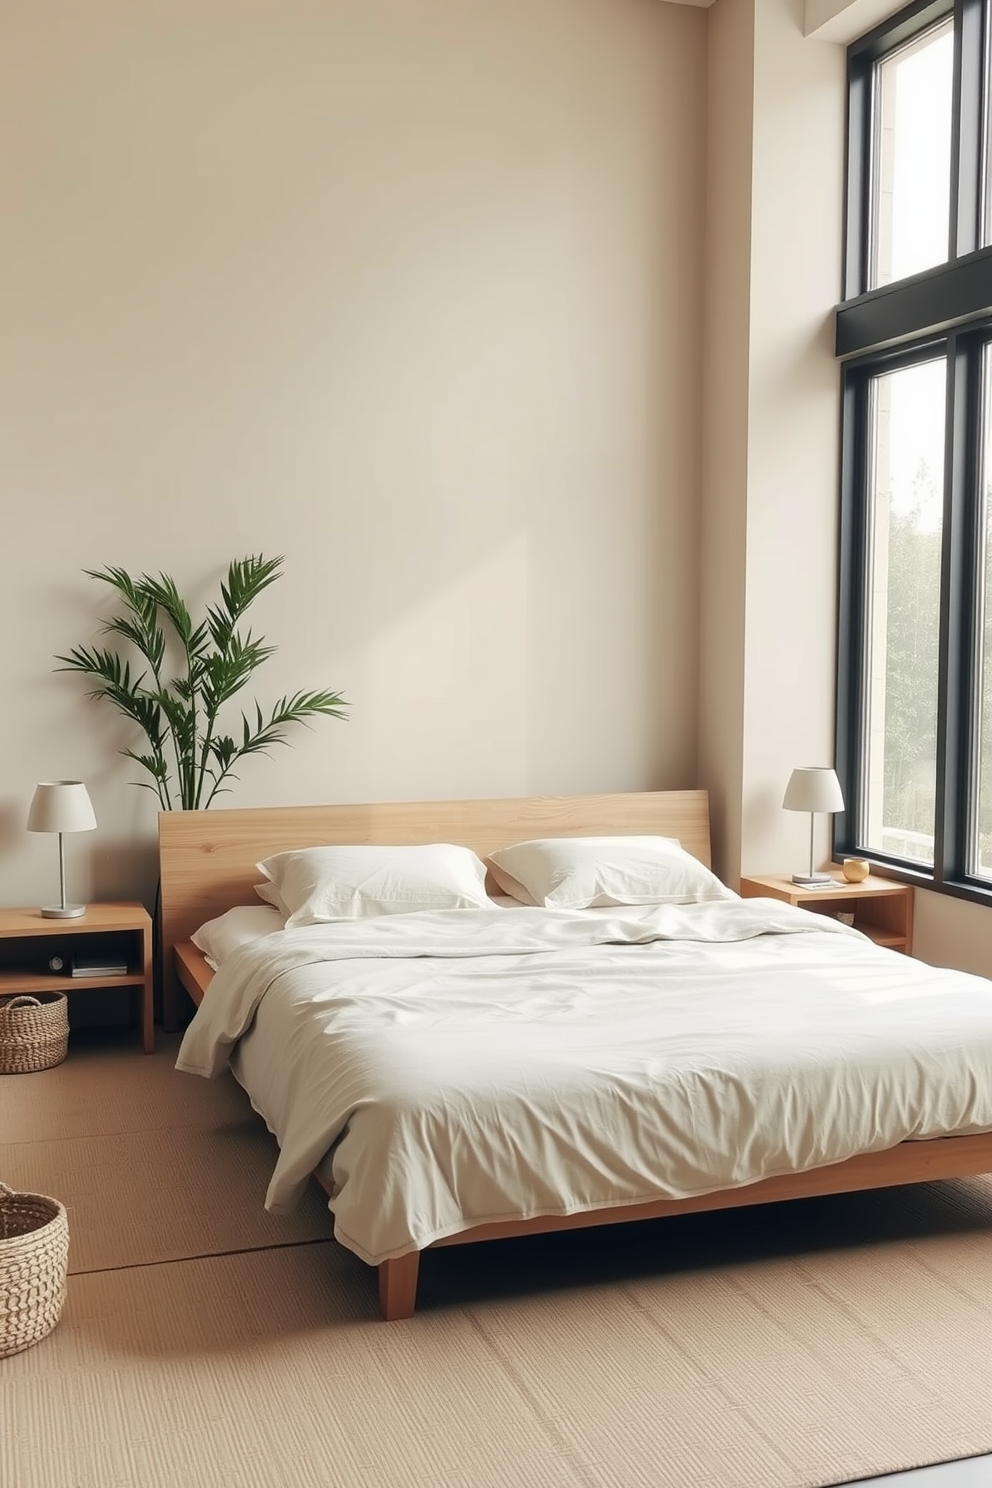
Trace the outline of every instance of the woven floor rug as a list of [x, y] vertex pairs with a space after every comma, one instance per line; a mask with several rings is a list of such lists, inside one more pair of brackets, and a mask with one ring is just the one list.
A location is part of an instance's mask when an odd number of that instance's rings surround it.
[[[168, 1049], [150, 1059], [124, 1048], [75, 1053], [55, 1071], [0, 1080], [0, 1178], [23, 1187], [71, 1185], [72, 1276], [63, 1320], [50, 1338], [0, 1364], [0, 1483], [18, 1488], [317, 1488], [422, 1488], [440, 1484], [484, 1488], [810, 1488], [992, 1449], [992, 1181], [983, 1179], [433, 1252], [424, 1257], [418, 1314], [408, 1322], [386, 1326], [376, 1318], [374, 1275], [327, 1237], [326, 1214], [315, 1195], [293, 1233], [264, 1234], [257, 1217], [272, 1141], [230, 1082], [209, 1085], [173, 1074]], [[142, 1223], [114, 1236], [122, 1186]], [[154, 1237], [156, 1204], [170, 1209], [166, 1240]]]

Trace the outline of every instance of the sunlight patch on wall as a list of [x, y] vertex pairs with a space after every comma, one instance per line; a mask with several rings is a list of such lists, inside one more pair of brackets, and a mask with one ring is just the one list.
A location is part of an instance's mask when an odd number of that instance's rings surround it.
[[[529, 551], [526, 533], [511, 537], [479, 563], [399, 617], [370, 646], [366, 696], [371, 743], [370, 780], [387, 782], [391, 792], [419, 797], [476, 794], [479, 778], [506, 782], [493, 792], [515, 794], [527, 771]], [[376, 727], [377, 714], [384, 726]]]

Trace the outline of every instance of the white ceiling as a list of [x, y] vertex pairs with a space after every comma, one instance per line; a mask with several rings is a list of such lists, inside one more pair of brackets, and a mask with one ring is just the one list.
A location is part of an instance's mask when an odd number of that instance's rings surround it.
[[[901, 8], [903, 0], [805, 0], [803, 30], [805, 35], [821, 40], [846, 45], [882, 22]], [[668, 0], [668, 3], [686, 4], [704, 8], [711, 6], [715, 0]]]

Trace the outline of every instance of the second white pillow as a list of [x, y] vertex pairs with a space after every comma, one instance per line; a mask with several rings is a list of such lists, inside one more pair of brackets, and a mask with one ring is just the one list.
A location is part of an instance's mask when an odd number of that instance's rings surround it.
[[493, 877], [503, 890], [526, 903], [571, 910], [613, 906], [675, 903], [680, 904], [738, 897], [703, 864], [683, 849], [676, 839], [654, 836], [614, 836], [537, 839], [494, 851], [487, 860]]
[[284, 929], [285, 917], [274, 906], [258, 905], [254, 906], [237, 906], [201, 925], [191, 937], [192, 942], [204, 955], [209, 965], [216, 970], [231, 952], [247, 942]]

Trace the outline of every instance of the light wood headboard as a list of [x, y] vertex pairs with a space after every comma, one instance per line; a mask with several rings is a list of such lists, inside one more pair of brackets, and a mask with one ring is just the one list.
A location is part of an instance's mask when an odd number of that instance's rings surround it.
[[174, 1026], [177, 990], [173, 966], [173, 946], [188, 940], [198, 926], [235, 905], [256, 903], [257, 860], [277, 852], [324, 844], [365, 843], [402, 845], [445, 841], [469, 847], [482, 857], [502, 846], [533, 837], [615, 834], [653, 834], [677, 837], [685, 849], [710, 867], [709, 796], [702, 790], [687, 791], [401, 803], [354, 804], [162, 812], [159, 816], [161, 899], [161, 945], [166, 1027]]

